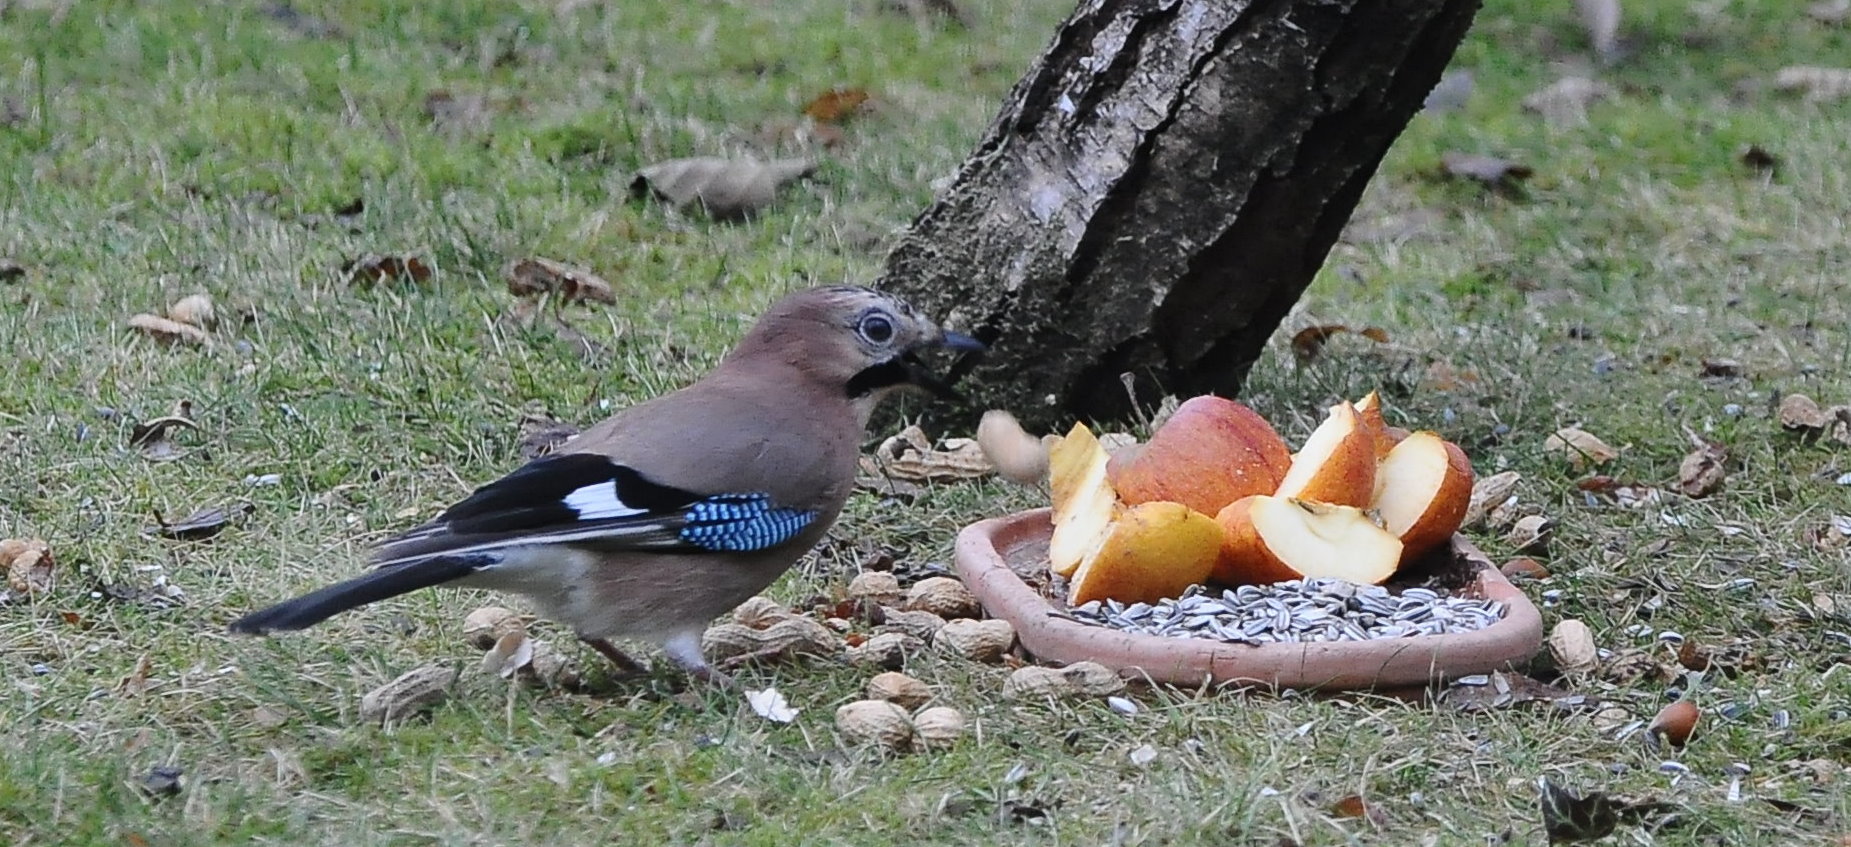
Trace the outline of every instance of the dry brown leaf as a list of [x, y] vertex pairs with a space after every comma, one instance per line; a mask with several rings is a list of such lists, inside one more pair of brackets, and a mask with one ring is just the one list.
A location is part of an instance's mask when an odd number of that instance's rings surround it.
[[351, 284], [362, 285], [392, 281], [426, 282], [432, 275], [433, 269], [419, 257], [405, 257], [370, 254], [347, 262], [340, 269], [347, 275]]
[[1555, 453], [1565, 456], [1574, 468], [1580, 469], [1590, 465], [1600, 465], [1617, 458], [1619, 454], [1595, 435], [1577, 427], [1566, 427], [1552, 434], [1544, 441], [1544, 452]]
[[906, 482], [944, 482], [981, 478], [996, 469], [984, 454], [981, 446], [973, 439], [954, 438], [944, 441], [944, 449], [934, 449], [929, 438], [914, 424], [884, 441], [875, 452], [873, 459], [878, 474]]
[[1427, 390], [1443, 392], [1455, 391], [1465, 385], [1476, 385], [1481, 379], [1474, 370], [1458, 370], [1448, 362], [1441, 360], [1430, 364], [1423, 374], [1420, 385]]
[[770, 121], [760, 127], [754, 137], [762, 148], [779, 150], [788, 149], [799, 150], [834, 149], [847, 140], [844, 131], [837, 125], [820, 122], [807, 118], [796, 120], [778, 120]]
[[1782, 427], [1789, 430], [1821, 430], [1831, 422], [1831, 416], [1807, 395], [1794, 393], [1784, 397], [1780, 403], [1778, 411], [1778, 418]]
[[1589, 36], [1590, 45], [1598, 57], [1609, 62], [1616, 54], [1618, 43], [1617, 39], [1621, 16], [1620, 0], [1576, 0], [1576, 5], [1582, 23]]
[[0, 565], [6, 569], [8, 589], [18, 594], [30, 596], [49, 592], [53, 585], [53, 573], [54, 559], [48, 544], [41, 539], [0, 539]]
[[1517, 471], [1504, 471], [1493, 475], [1479, 478], [1474, 484], [1467, 510], [1461, 526], [1472, 527], [1477, 526], [1486, 519], [1492, 510], [1504, 505], [1512, 499], [1516, 488], [1523, 478]]
[[766, 161], [698, 157], [665, 161], [641, 169], [629, 185], [633, 195], [652, 194], [679, 209], [699, 207], [717, 219], [734, 219], [749, 216], [772, 202], [778, 187], [808, 175], [815, 170], [815, 162], [805, 159], [782, 159]]
[[145, 694], [148, 688], [148, 678], [151, 668], [151, 655], [143, 654], [129, 674], [117, 682], [116, 691], [126, 697], [133, 697]]
[[170, 415], [138, 423], [131, 429], [129, 440], [130, 446], [138, 447], [145, 458], [157, 461], [167, 461], [178, 458], [182, 453], [172, 439], [173, 433], [179, 429], [200, 429], [191, 419], [192, 405], [189, 400], [180, 400]]
[[820, 123], [827, 124], [838, 124], [863, 109], [871, 96], [865, 88], [855, 87], [853, 88], [835, 88], [818, 95], [802, 109], [803, 114]]
[[1361, 795], [1350, 795], [1337, 800], [1331, 807], [1331, 815], [1337, 818], [1364, 819], [1375, 827], [1383, 827], [1389, 822], [1387, 814], [1377, 805], [1366, 801]]
[[1367, 327], [1360, 329], [1354, 329], [1344, 324], [1327, 324], [1307, 327], [1295, 333], [1291, 340], [1290, 345], [1296, 359], [1301, 363], [1310, 363], [1320, 355], [1326, 343], [1334, 336], [1344, 333], [1353, 333], [1379, 343], [1387, 343], [1389, 339], [1387, 332], [1379, 327]]
[[1738, 361], [1726, 358], [1703, 358], [1701, 362], [1699, 376], [1705, 378], [1719, 379], [1726, 378], [1738, 378], [1745, 375], [1745, 370], [1742, 364]]
[[1582, 122], [1586, 120], [1588, 107], [1594, 102], [1611, 97], [1615, 93], [1611, 87], [1603, 83], [1581, 76], [1570, 76], [1558, 80], [1554, 83], [1525, 97], [1521, 104], [1524, 109], [1542, 116], [1548, 122], [1558, 124]]
[[588, 270], [541, 257], [531, 257], [510, 262], [504, 269], [509, 291], [519, 297], [530, 297], [553, 293], [559, 294], [564, 302], [571, 303], [589, 300], [613, 305], [617, 301], [610, 283]]
[[580, 432], [579, 428], [572, 424], [559, 421], [546, 413], [524, 413], [519, 423], [519, 452], [523, 459], [531, 460], [551, 453]]
[[1726, 479], [1727, 450], [1722, 444], [1699, 436], [1686, 430], [1695, 448], [1683, 458], [1679, 470], [1679, 489], [1686, 497], [1697, 498], [1706, 497], [1722, 487]]
[[198, 327], [193, 325], [150, 314], [143, 313], [132, 316], [127, 322], [127, 326], [158, 341], [169, 343], [182, 343], [194, 345], [207, 345], [210, 341], [208, 334]]
[[179, 540], [202, 540], [216, 535], [236, 519], [249, 514], [255, 510], [255, 506], [247, 502], [225, 507], [209, 507], [200, 509], [176, 521], [169, 522], [157, 511], [155, 515], [157, 524], [143, 527], [143, 533]]
[[1800, 92], [1806, 100], [1817, 102], [1836, 100], [1851, 95], [1851, 68], [1840, 68], [1809, 66], [1789, 66], [1778, 71], [1775, 80], [1775, 87], [1781, 90]]
[[1472, 180], [1496, 192], [1510, 194], [1520, 190], [1521, 182], [1534, 175], [1532, 167], [1496, 157], [1452, 152], [1442, 154], [1441, 164], [1442, 172], [1447, 177]]

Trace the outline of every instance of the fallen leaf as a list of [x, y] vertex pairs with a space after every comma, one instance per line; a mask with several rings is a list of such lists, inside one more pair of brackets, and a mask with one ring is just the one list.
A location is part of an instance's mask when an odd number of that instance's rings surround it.
[[1522, 106], [1525, 110], [1538, 114], [1552, 124], [1580, 123], [1586, 120], [1588, 107], [1594, 102], [1612, 97], [1614, 91], [1609, 85], [1581, 76], [1569, 76], [1558, 80], [1550, 85], [1523, 98]]
[[1611, 61], [1617, 54], [1617, 38], [1621, 16], [1620, 0], [1576, 0], [1576, 6], [1582, 23], [1589, 37], [1590, 45], [1598, 57], [1605, 61]]
[[749, 216], [771, 203], [779, 186], [809, 175], [815, 168], [815, 163], [806, 159], [783, 159], [766, 161], [699, 157], [672, 160], [648, 166], [640, 170], [630, 184], [632, 195], [652, 194], [679, 209], [699, 206], [716, 219], [736, 219]]
[[837, 124], [862, 109], [870, 98], [869, 92], [863, 88], [835, 88], [821, 94], [808, 103], [802, 110], [803, 114], [820, 123]]
[[516, 673], [532, 664], [535, 651], [534, 640], [521, 630], [504, 633], [485, 654], [480, 665], [482, 672], [498, 676], [504, 679], [512, 678]]
[[1837, 68], [1810, 66], [1789, 66], [1778, 71], [1775, 78], [1775, 87], [1781, 90], [1800, 92], [1807, 101], [1819, 102], [1840, 99], [1851, 94], [1851, 68]]
[[1308, 327], [1295, 333], [1291, 340], [1290, 345], [1296, 359], [1301, 363], [1310, 363], [1318, 357], [1329, 339], [1339, 334], [1352, 332], [1379, 343], [1386, 343], [1389, 339], [1387, 332], [1379, 327], [1368, 327], [1361, 329], [1354, 329], [1344, 324], [1327, 324]]
[[146, 313], [133, 315], [127, 322], [127, 326], [156, 340], [167, 343], [181, 343], [195, 345], [207, 345], [210, 341], [210, 336], [197, 326]]
[[249, 514], [255, 510], [255, 506], [247, 502], [227, 507], [209, 507], [200, 509], [176, 521], [169, 522], [159, 513], [155, 513], [156, 525], [143, 527], [143, 533], [179, 540], [202, 540], [216, 535], [235, 519]]
[[790, 707], [784, 696], [774, 686], [760, 691], [747, 690], [745, 694], [748, 704], [756, 715], [774, 723], [793, 723], [801, 710]]
[[1465, 385], [1476, 385], [1479, 381], [1479, 375], [1473, 370], [1458, 370], [1449, 362], [1438, 360], [1428, 366], [1421, 379], [1421, 386], [1429, 391], [1447, 392], [1454, 391]]
[[1695, 448], [1683, 458], [1679, 468], [1679, 489], [1686, 497], [1699, 498], [1708, 496], [1721, 488], [1726, 480], [1726, 462], [1728, 455], [1726, 448], [1720, 443], [1699, 436], [1687, 429], [1687, 434]]
[[1744, 369], [1741, 363], [1732, 359], [1723, 358], [1713, 359], [1706, 358], [1701, 360], [1700, 377], [1707, 378], [1738, 378], [1744, 376]]
[[1503, 194], [1512, 194], [1520, 190], [1521, 182], [1534, 175], [1534, 171], [1531, 167], [1497, 157], [1451, 152], [1442, 154], [1441, 164], [1442, 172], [1447, 177], [1472, 180], [1496, 192]]
[[181, 400], [175, 406], [172, 414], [138, 423], [131, 429], [129, 440], [130, 446], [138, 447], [145, 458], [155, 461], [169, 461], [180, 457], [181, 451], [172, 439], [173, 433], [180, 429], [199, 430], [198, 426], [191, 420], [192, 406], [191, 401]]
[[524, 413], [519, 424], [520, 435], [519, 450], [522, 459], [532, 460], [551, 453], [580, 432], [579, 428], [572, 424], [559, 421], [550, 415], [542, 413]]
[[369, 254], [360, 258], [345, 262], [340, 270], [347, 275], [351, 284], [363, 285], [393, 281], [426, 282], [433, 274], [432, 268], [420, 258]]
[[1368, 802], [1360, 795], [1353, 794], [1339, 799], [1331, 807], [1332, 817], [1367, 820], [1372, 826], [1379, 828], [1388, 825], [1388, 815], [1378, 806]]
[[50, 591], [53, 585], [54, 558], [48, 544], [43, 539], [0, 539], [0, 565], [5, 567], [8, 587], [11, 591], [24, 595], [44, 594]]
[[125, 697], [134, 697], [146, 693], [148, 686], [148, 676], [151, 669], [151, 655], [143, 654], [129, 674], [118, 682], [116, 690]]
[[164, 765], [153, 766], [137, 785], [141, 791], [151, 797], [165, 797], [179, 794], [183, 787], [183, 770], [177, 767]]
[[516, 296], [525, 297], [556, 293], [568, 304], [590, 300], [613, 305], [617, 301], [610, 283], [588, 270], [541, 257], [531, 257], [510, 262], [504, 269], [509, 291]]
[[1556, 431], [1545, 440], [1543, 447], [1545, 452], [1562, 454], [1577, 470], [1589, 465], [1600, 465], [1617, 458], [1619, 454], [1595, 435], [1577, 427], [1568, 427]]
[[1743, 165], [1766, 176], [1777, 176], [1781, 163], [1780, 158], [1759, 145], [1750, 145], [1740, 155], [1738, 159]]
[[935, 449], [930, 440], [917, 425], [911, 425], [898, 434], [883, 441], [872, 457], [873, 473], [908, 482], [941, 482], [977, 479], [994, 472], [995, 468], [984, 455], [982, 448], [974, 439], [956, 438], [946, 439], [942, 449]]

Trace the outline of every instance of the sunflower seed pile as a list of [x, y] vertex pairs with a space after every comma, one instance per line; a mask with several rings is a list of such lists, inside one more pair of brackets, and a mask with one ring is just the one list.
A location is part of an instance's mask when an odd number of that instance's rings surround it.
[[1268, 586], [1246, 586], [1214, 593], [1195, 585], [1178, 598], [1166, 599], [1154, 604], [1096, 600], [1057, 614], [1084, 623], [1149, 635], [1212, 639], [1236, 643], [1317, 642], [1395, 638], [1467, 632], [1486, 628], [1504, 617], [1505, 603], [1443, 594], [1426, 587], [1409, 587], [1396, 594], [1381, 586], [1361, 585], [1338, 579], [1291, 580]]

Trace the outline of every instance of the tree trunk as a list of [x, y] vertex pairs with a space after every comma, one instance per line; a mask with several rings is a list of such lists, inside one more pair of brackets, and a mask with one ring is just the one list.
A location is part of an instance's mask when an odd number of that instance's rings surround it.
[[1272, 333], [1319, 269], [1388, 147], [1418, 110], [1471, 23], [1480, 0], [1084, 0], [1007, 102], [955, 181], [917, 220], [889, 256], [881, 283], [993, 345], [989, 354], [959, 362], [954, 371], [976, 405], [1012, 409], [1027, 422], [1043, 426], [1072, 418], [1123, 419], [1132, 408], [1120, 373], [1134, 373], [1140, 404], [1168, 394], [1235, 393]]

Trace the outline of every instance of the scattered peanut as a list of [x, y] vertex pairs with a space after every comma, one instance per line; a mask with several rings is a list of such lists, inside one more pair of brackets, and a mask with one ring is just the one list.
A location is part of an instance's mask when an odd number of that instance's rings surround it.
[[975, 596], [959, 580], [949, 577], [932, 577], [914, 584], [906, 595], [904, 606], [905, 610], [930, 612], [946, 619], [959, 618], [975, 618], [981, 614], [981, 607]]
[[889, 671], [876, 675], [867, 683], [866, 694], [868, 699], [889, 701], [909, 710], [919, 708], [932, 698], [932, 692], [924, 682], [903, 673]]
[[901, 633], [892, 632], [875, 634], [858, 647], [851, 647], [846, 650], [845, 657], [852, 664], [873, 666], [893, 670], [903, 668], [907, 657], [923, 651], [927, 645], [923, 640]]
[[937, 706], [922, 710], [913, 716], [913, 745], [916, 750], [944, 749], [952, 746], [966, 733], [967, 723], [963, 714], [955, 709], [943, 706]]
[[841, 651], [843, 646], [841, 637], [816, 620], [800, 616], [792, 616], [780, 620], [763, 629], [756, 629], [739, 623], [727, 622], [716, 623], [708, 628], [703, 637], [702, 650], [710, 661], [720, 662], [747, 657], [770, 659], [799, 654], [833, 655]]
[[868, 571], [859, 574], [851, 581], [847, 589], [847, 598], [853, 601], [866, 600], [885, 606], [896, 605], [900, 602], [903, 595], [897, 579], [891, 572]]
[[1013, 626], [1006, 621], [960, 619], [951, 621], [938, 631], [934, 643], [952, 654], [980, 662], [997, 662], [1014, 645], [1015, 637]]
[[471, 612], [464, 618], [463, 633], [470, 644], [478, 649], [488, 650], [494, 647], [500, 639], [511, 633], [524, 632], [525, 628], [521, 616], [509, 609], [497, 606], [485, 606]]
[[1548, 638], [1549, 647], [1559, 669], [1571, 673], [1591, 673], [1598, 665], [1598, 652], [1591, 632], [1584, 622], [1575, 619], [1564, 619], [1554, 627]]
[[884, 622], [878, 630], [882, 632], [904, 633], [925, 642], [930, 642], [946, 623], [945, 619], [931, 612], [902, 610], [883, 606]]
[[424, 666], [407, 672], [388, 683], [366, 694], [361, 700], [360, 715], [362, 720], [370, 723], [387, 722], [411, 716], [431, 708], [445, 699], [458, 674], [454, 667]]
[[1126, 688], [1126, 683], [1116, 672], [1098, 663], [1082, 661], [1063, 668], [1027, 666], [1015, 671], [1004, 684], [1003, 696], [1015, 698], [1044, 697], [1103, 697], [1119, 693]]
[[860, 700], [843, 705], [836, 712], [837, 729], [848, 743], [855, 745], [875, 745], [890, 751], [906, 750], [910, 745], [914, 730], [906, 710], [893, 703], [882, 700]]

